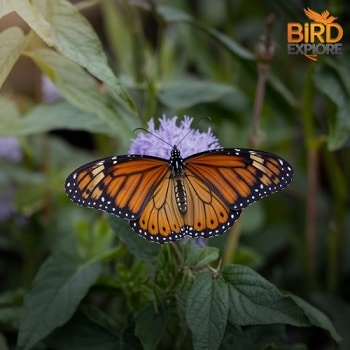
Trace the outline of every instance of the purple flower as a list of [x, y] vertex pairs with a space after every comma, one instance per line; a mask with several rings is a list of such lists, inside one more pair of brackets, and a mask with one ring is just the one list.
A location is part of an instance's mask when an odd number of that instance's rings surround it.
[[21, 161], [22, 157], [22, 154], [20, 146], [18, 140], [15, 138], [10, 136], [8, 137], [1, 137], [0, 140], [0, 158], [5, 158], [13, 162], [17, 162]]
[[158, 130], [155, 127], [153, 117], [148, 123], [148, 131], [154, 135], [140, 132], [137, 137], [133, 141], [129, 150], [129, 154], [136, 154], [156, 156], [162, 158], [169, 159], [172, 145], [177, 145], [183, 158], [185, 158], [193, 154], [221, 147], [217, 139], [212, 133], [209, 127], [207, 132], [201, 132], [195, 129], [191, 129], [193, 118], [186, 116], [180, 122], [177, 126], [177, 116], [168, 119], [163, 115], [163, 119], [159, 119], [160, 123]]
[[61, 95], [59, 91], [58, 91], [56, 87], [48, 77], [44, 75], [42, 75], [41, 82], [41, 89], [42, 97], [43, 101], [48, 102], [52, 102], [57, 100], [61, 98]]

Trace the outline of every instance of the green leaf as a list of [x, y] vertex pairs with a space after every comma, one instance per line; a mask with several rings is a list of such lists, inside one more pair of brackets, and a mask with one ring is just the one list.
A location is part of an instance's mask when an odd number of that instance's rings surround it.
[[163, 88], [159, 96], [159, 100], [165, 105], [174, 109], [185, 109], [200, 103], [211, 102], [215, 101], [229, 94], [233, 94], [236, 90], [230, 85], [201, 81], [183, 81], [183, 82], [174, 84], [170, 86]]
[[161, 15], [163, 19], [167, 22], [189, 22], [193, 21], [193, 17], [185, 12], [180, 10], [177, 8], [165, 5], [162, 5], [157, 7], [157, 11], [159, 15]]
[[0, 88], [1, 88], [8, 75], [17, 61], [23, 50], [25, 46], [26, 40], [22, 30], [16, 27], [12, 27], [4, 30], [0, 33], [0, 41], [1, 45], [0, 54]]
[[4, 16], [13, 11], [12, 5], [11, 1], [7, 0], [0, 0], [0, 18], [4, 17]]
[[125, 116], [129, 116], [123, 109], [119, 108], [115, 102], [101, 92], [98, 88], [96, 81], [82, 68], [76, 64], [51, 50], [45, 49], [40, 49], [32, 51], [28, 54], [38, 65], [52, 81], [64, 97], [75, 106], [81, 110], [96, 114], [103, 122], [107, 124], [109, 128], [125, 142], [125, 144], [129, 144], [132, 130], [136, 125], [136, 121], [134, 118], [127, 120]]
[[204, 247], [206, 248], [202, 248], [193, 260], [192, 262], [193, 266], [197, 267], [197, 268], [209, 265], [212, 262], [216, 261], [219, 257], [219, 249], [215, 247]]
[[340, 338], [329, 319], [320, 311], [316, 309], [304, 301], [296, 297], [283, 294], [273, 285], [247, 266], [233, 265], [223, 267], [222, 276], [228, 285], [229, 295], [229, 317], [230, 323], [242, 326], [252, 325], [283, 324], [287, 324], [300, 327], [311, 326], [320, 327], [329, 333], [336, 342], [340, 342]]
[[224, 280], [220, 278], [213, 278], [210, 273], [205, 272], [198, 275], [193, 284], [188, 294], [186, 309], [186, 319], [193, 336], [193, 346], [195, 350], [200, 349], [209, 349], [214, 350], [219, 348], [223, 338], [227, 321], [228, 313], [228, 291], [227, 286]]
[[13, 128], [13, 127], [18, 121], [20, 117], [20, 114], [14, 102], [8, 98], [2, 97], [0, 95], [0, 122], [1, 126], [0, 131], [0, 135], [7, 136], [11, 135], [12, 134], [7, 131]]
[[140, 311], [136, 318], [135, 325], [135, 335], [138, 336], [143, 346], [143, 349], [148, 350], [156, 349], [159, 342], [165, 330], [166, 321], [167, 313], [164, 305], [160, 305], [156, 311], [155, 306], [152, 302], [151, 304], [149, 304]]
[[350, 111], [350, 98], [348, 102], [344, 107], [338, 109], [335, 115], [335, 122], [332, 126], [329, 133], [328, 143], [328, 147], [330, 151], [334, 151], [339, 149], [345, 145], [348, 141], [350, 137], [350, 117], [349, 119]]
[[328, 148], [332, 151], [341, 148], [350, 139], [350, 118], [348, 117], [350, 112], [350, 73], [349, 54], [345, 54], [333, 59], [328, 59], [325, 64], [318, 66], [313, 77], [315, 86], [335, 103], [337, 107], [334, 120], [329, 118], [330, 129], [328, 141]]
[[[0, 323], [2, 327], [5, 325], [10, 328], [16, 329], [18, 325], [18, 322], [20, 318], [21, 311], [21, 307], [19, 306], [9, 306], [7, 307], [0, 307]], [[1, 347], [0, 345], [0, 349], [2, 349]]]
[[339, 332], [343, 339], [342, 340], [337, 348], [339, 350], [345, 350], [350, 349], [350, 335], [349, 331], [350, 317], [350, 306], [349, 302], [344, 300], [339, 296], [318, 293], [313, 295], [312, 299], [316, 304], [318, 306], [328, 314], [334, 324], [336, 328]]
[[254, 271], [246, 266], [234, 265], [228, 265], [223, 268], [222, 272], [222, 276], [228, 285], [229, 293], [229, 309], [230, 307], [229, 318], [231, 323], [243, 326], [250, 325], [274, 324], [281, 323], [299, 326], [305, 326], [309, 325], [307, 320], [302, 311], [295, 305], [291, 299], [281, 294], [277, 288]]
[[119, 337], [111, 330], [107, 323], [106, 325], [99, 321], [101, 312], [95, 314], [95, 319], [91, 318], [83, 309], [79, 308], [72, 318], [62, 327], [54, 331], [45, 342], [53, 348], [57, 350], [65, 350], [69, 349], [80, 350], [116, 350], [120, 348], [117, 345], [120, 341]]
[[239, 43], [230, 37], [210, 27], [204, 25], [194, 20], [194, 18], [186, 13], [180, 10], [166, 5], [156, 7], [158, 12], [166, 22], [183, 22], [188, 23], [196, 27], [202, 31], [206, 33], [213, 38], [220, 44], [237, 57], [246, 60], [251, 61], [255, 61], [255, 57], [251, 52], [246, 49]]
[[247, 61], [255, 61], [255, 55], [249, 51], [245, 48], [238, 42], [232, 38], [212, 28], [198, 23], [197, 22], [192, 23], [198, 28], [205, 32], [213, 38], [220, 44], [236, 57], [242, 60]]
[[133, 65], [131, 65], [133, 52], [131, 35], [129, 26], [126, 24], [127, 22], [124, 11], [121, 11], [120, 5], [113, 0], [105, 0], [100, 4], [104, 22], [104, 29], [109, 45], [114, 57], [114, 61], [118, 62], [118, 70], [127, 76], [133, 74]]
[[184, 265], [190, 265], [188, 266], [200, 268], [201, 267], [206, 266], [219, 258], [219, 249], [215, 247], [206, 247], [202, 248], [193, 242], [191, 240], [185, 244], [184, 248], [186, 253]]
[[325, 314], [308, 303], [300, 298], [294, 295], [290, 295], [290, 297], [303, 311], [309, 320], [311, 325], [316, 326], [325, 330], [333, 338], [336, 343], [339, 343], [342, 339], [337, 332], [329, 319]]
[[28, 349], [51, 333], [55, 329], [61, 326], [68, 321], [91, 286], [97, 279], [101, 271], [101, 263], [94, 261], [90, 261], [80, 265], [76, 257], [63, 252], [57, 252], [48, 258], [41, 267], [33, 283], [24, 300], [23, 313], [20, 321], [18, 341], [18, 347], [22, 349]]
[[13, 121], [11, 126], [5, 127], [0, 131], [8, 135], [29, 135], [41, 133], [59, 129], [76, 130], [82, 130], [93, 133], [100, 133], [115, 136], [115, 131], [109, 127], [107, 123], [93, 114], [81, 110], [65, 101], [58, 101], [54, 103], [38, 105], [29, 111], [23, 118]]
[[118, 236], [126, 245], [131, 253], [140, 259], [146, 261], [153, 261], [157, 259], [159, 255], [161, 247], [160, 245], [153, 242], [150, 242], [145, 239], [141, 237], [135, 232], [131, 228], [128, 221], [126, 220], [109, 215], [108, 217], [108, 221], [114, 231]]
[[248, 266], [252, 268], [256, 268], [260, 267], [263, 263], [264, 259], [262, 255], [261, 255], [255, 250], [250, 247], [248, 247], [240, 245], [240, 247], [236, 250], [234, 258], [235, 263]]
[[77, 63], [106, 84], [115, 97], [120, 98], [125, 101], [129, 108], [134, 112], [136, 109], [131, 99], [108, 65], [106, 56], [104, 53], [102, 45], [88, 20], [84, 16], [80, 14], [76, 7], [67, 0], [33, 0], [33, 6], [30, 5], [27, 0], [20, 1], [12, 0], [13, 8], [27, 23], [36, 33], [36, 34], [50, 46], [53, 46], [66, 57]]
[[[6, 9], [5, 12], [15, 11], [37, 34], [40, 37], [48, 44], [46, 45], [52, 46], [53, 44], [50, 35], [50, 25], [42, 15], [39, 11], [37, 7], [33, 5], [27, 0], [23, 0], [19, 1], [15, 0], [2, 0], [2, 2], [8, 2], [5, 6]], [[0, 3], [2, 8], [3, 4]]]

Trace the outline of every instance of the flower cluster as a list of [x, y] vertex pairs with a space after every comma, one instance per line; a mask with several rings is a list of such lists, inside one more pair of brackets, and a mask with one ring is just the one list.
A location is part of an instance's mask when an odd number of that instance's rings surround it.
[[199, 130], [191, 129], [193, 118], [186, 116], [177, 126], [177, 116], [168, 119], [164, 115], [163, 118], [159, 120], [160, 124], [158, 130], [155, 126], [154, 119], [151, 119], [148, 123], [148, 133], [140, 133], [133, 141], [129, 150], [129, 154], [136, 154], [156, 156], [162, 158], [168, 159], [173, 145], [177, 145], [183, 158], [187, 157], [193, 154], [213, 149], [220, 148], [220, 145], [217, 138], [212, 133], [209, 127], [207, 132], [200, 132]]

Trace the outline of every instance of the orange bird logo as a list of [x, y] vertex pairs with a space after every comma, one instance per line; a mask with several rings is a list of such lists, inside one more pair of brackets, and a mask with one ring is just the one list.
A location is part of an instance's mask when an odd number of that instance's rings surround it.
[[315, 22], [319, 22], [324, 24], [325, 25], [332, 23], [339, 17], [329, 16], [330, 14], [328, 10], [323, 11], [320, 13], [317, 12], [308, 8], [303, 10], [305, 11], [304, 12], [307, 17]]

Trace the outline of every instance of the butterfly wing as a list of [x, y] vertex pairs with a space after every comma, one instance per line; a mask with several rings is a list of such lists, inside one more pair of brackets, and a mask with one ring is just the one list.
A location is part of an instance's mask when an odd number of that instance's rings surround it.
[[187, 195], [188, 203], [188, 207], [184, 217], [185, 223], [185, 233], [195, 238], [198, 237], [202, 237], [207, 238], [221, 234], [227, 231], [239, 217], [242, 211], [238, 210], [231, 210], [225, 202], [210, 185], [205, 183], [198, 177], [187, 174], [185, 174], [184, 185]]
[[193, 155], [185, 159], [186, 169], [186, 175], [200, 180], [214, 192], [233, 210], [239, 210], [268, 195], [279, 191], [286, 187], [291, 181], [293, 176], [293, 171], [290, 165], [283, 159], [271, 153], [246, 149], [218, 149], [216, 150], [204, 152]]
[[149, 240], [161, 243], [178, 240], [186, 236], [207, 238], [224, 232], [233, 225], [240, 215], [240, 210], [231, 211], [228, 207], [217, 194], [201, 181], [192, 176], [182, 178], [183, 183], [187, 198], [187, 210], [185, 214], [181, 214], [177, 206], [175, 190], [175, 184], [176, 180], [172, 178], [169, 171], [168, 175], [158, 185], [139, 218], [130, 222], [131, 227], [140, 235]]
[[161, 243], [169, 241], [174, 241], [183, 237], [182, 230], [184, 223], [183, 217], [177, 207], [172, 179], [170, 175], [170, 170], [168, 173], [159, 184], [154, 191], [151, 197], [145, 206], [141, 215], [139, 218], [130, 222], [131, 228], [140, 235], [149, 240]]
[[177, 240], [187, 235], [193, 237], [209, 237], [223, 233], [233, 225], [240, 215], [241, 209], [263, 197], [281, 190], [290, 183], [293, 173], [292, 169], [286, 161], [270, 153], [241, 149], [220, 149], [196, 154], [185, 159], [185, 170], [181, 180], [186, 199], [187, 210], [182, 214], [178, 207], [175, 188], [179, 179], [172, 177], [168, 160], [147, 156], [128, 155], [102, 159], [82, 166], [67, 177], [66, 184], [66, 192], [71, 199], [78, 204], [108, 212], [129, 220], [133, 230], [149, 240], [161, 243]]
[[144, 207], [151, 196], [154, 190], [161, 181], [168, 171], [168, 162], [160, 158], [147, 156], [129, 155], [125, 155], [101, 159], [84, 165], [76, 170], [66, 178], [65, 187], [68, 197], [74, 202], [80, 205], [97, 209], [102, 210], [107, 212], [129, 220], [139, 217]]

